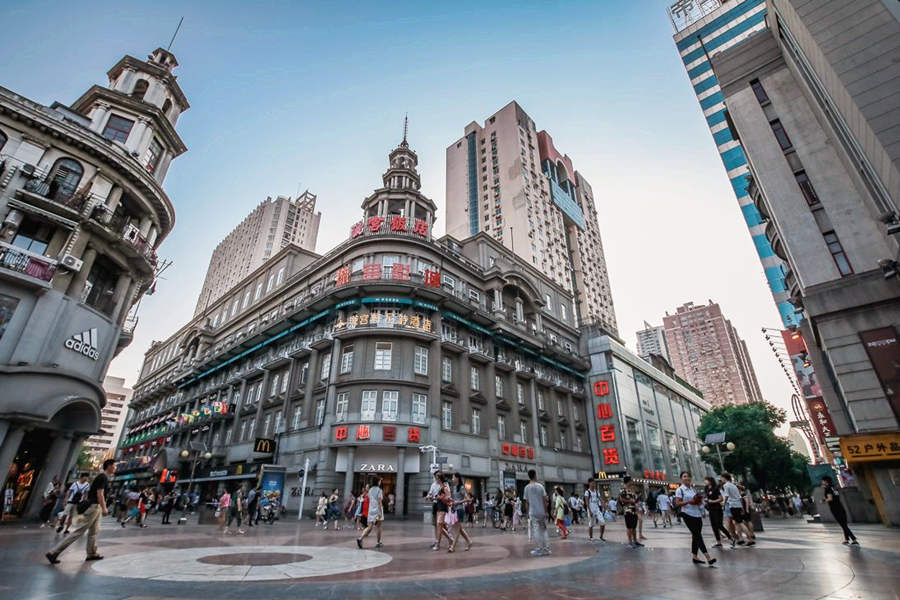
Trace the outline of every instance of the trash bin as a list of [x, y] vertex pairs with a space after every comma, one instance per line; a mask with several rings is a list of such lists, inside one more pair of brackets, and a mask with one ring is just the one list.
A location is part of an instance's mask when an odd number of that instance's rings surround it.
[[757, 510], [751, 510], [751, 521], [753, 528], [753, 532], [763, 532], [764, 530], [761, 515]]

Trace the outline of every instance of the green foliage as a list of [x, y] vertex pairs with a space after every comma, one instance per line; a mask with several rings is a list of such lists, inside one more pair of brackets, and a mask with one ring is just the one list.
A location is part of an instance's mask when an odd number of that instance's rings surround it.
[[93, 459], [91, 455], [86, 449], [82, 448], [80, 451], [78, 458], [76, 462], [76, 467], [78, 471], [86, 471], [92, 469], [92, 461]]
[[[786, 412], [767, 403], [752, 403], [744, 405], [726, 405], [714, 409], [704, 416], [697, 432], [701, 443], [709, 433], [726, 432], [726, 441], [735, 443], [736, 449], [723, 460], [726, 470], [745, 480], [752, 490], [759, 489], [773, 491], [789, 488], [805, 491], [810, 487], [805, 465], [807, 461], [804, 456], [791, 450], [789, 443], [774, 434], [774, 429], [786, 422]], [[704, 461], [719, 469], [718, 457], [714, 451], [702, 457]]]

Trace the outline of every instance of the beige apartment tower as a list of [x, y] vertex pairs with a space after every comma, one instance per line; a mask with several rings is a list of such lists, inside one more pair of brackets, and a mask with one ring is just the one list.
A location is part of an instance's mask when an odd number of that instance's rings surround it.
[[314, 253], [316, 244], [321, 215], [315, 211], [317, 195], [306, 191], [295, 199], [279, 196], [273, 200], [270, 196], [260, 204], [230, 233], [219, 243], [213, 252], [203, 286], [195, 310], [195, 316], [225, 294], [236, 284], [289, 243]]
[[514, 100], [486, 120], [483, 126], [473, 121], [465, 127], [464, 136], [449, 146], [447, 152], [446, 215], [448, 234], [462, 240], [483, 231], [493, 237], [568, 291], [573, 292], [574, 306], [543, 306], [544, 310], [564, 316], [573, 309], [579, 325], [591, 325], [617, 336], [617, 326], [591, 185], [574, 168], [570, 158], [556, 149], [547, 131], [538, 131], [533, 121]]
[[113, 457], [126, 420], [129, 405], [133, 392], [131, 388], [126, 387], [124, 378], [107, 375], [102, 383], [106, 399], [106, 403], [101, 410], [101, 430], [84, 441], [83, 449], [90, 453], [94, 461], [98, 463], [107, 458]]
[[724, 316], [719, 305], [710, 301], [708, 305], [696, 306], [690, 302], [678, 307], [674, 316], [667, 313], [663, 320], [666, 341], [672, 365], [676, 372], [701, 391], [704, 397], [713, 407], [725, 404], [743, 404], [763, 401], [761, 393], [746, 345], [730, 322]]

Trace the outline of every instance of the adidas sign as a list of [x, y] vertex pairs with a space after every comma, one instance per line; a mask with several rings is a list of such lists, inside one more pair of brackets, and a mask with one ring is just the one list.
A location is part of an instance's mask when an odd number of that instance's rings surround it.
[[97, 328], [93, 328], [78, 334], [74, 335], [65, 341], [65, 347], [94, 360], [99, 360], [99, 353], [97, 349], [99, 344]]

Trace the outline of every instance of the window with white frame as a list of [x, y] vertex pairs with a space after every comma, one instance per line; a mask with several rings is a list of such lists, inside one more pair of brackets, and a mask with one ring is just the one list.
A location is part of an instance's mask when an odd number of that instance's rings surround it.
[[563, 320], [567, 320], [567, 311], [565, 303], [561, 303], [560, 306], [560, 318]]
[[231, 313], [231, 317], [234, 317], [237, 313], [240, 304], [240, 300], [237, 298], [233, 301]]
[[528, 427], [527, 421], [521, 419], [520, 424], [520, 436], [523, 443], [528, 439], [527, 431]]
[[382, 394], [382, 419], [385, 421], [396, 421], [398, 416], [399, 391], [384, 391]]
[[369, 421], [374, 420], [377, 407], [377, 391], [373, 390], [363, 390], [361, 397], [361, 420]]
[[498, 415], [497, 420], [498, 436], [500, 440], [506, 439], [506, 418], [502, 415]]
[[263, 283], [259, 282], [256, 288], [255, 294], [254, 297], [254, 301], [259, 299], [261, 296], [263, 287]]
[[301, 368], [299, 381], [298, 386], [306, 383], [309, 369], [309, 361], [305, 361]]
[[538, 410], [543, 411], [545, 411], [545, 404], [544, 395], [543, 391], [539, 390], [537, 392], [537, 400]]
[[416, 346], [414, 353], [414, 373], [422, 375], [427, 375], [428, 369], [428, 348], [423, 346]]
[[246, 308], [249, 304], [251, 296], [252, 291], [248, 289], [245, 293], [242, 305], [242, 309]]
[[269, 276], [268, 281], [266, 287], [266, 293], [270, 292], [274, 286], [275, 282], [276, 274], [272, 272]]
[[453, 417], [452, 402], [442, 402], [442, 428], [446, 430], [451, 430], [453, 423]]
[[427, 397], [425, 394], [415, 393], [412, 395], [411, 416], [412, 423], [423, 424], [426, 422], [427, 403]]
[[281, 376], [280, 373], [275, 373], [272, 378], [272, 381], [269, 392], [269, 398], [273, 397], [277, 394]]
[[452, 360], [448, 357], [442, 357], [441, 364], [441, 377], [443, 382], [452, 382]]
[[525, 403], [524, 387], [522, 383], [516, 383], [516, 395], [517, 401], [519, 405], [524, 405]]
[[263, 387], [262, 382], [258, 382], [256, 385], [255, 391], [255, 395], [254, 404], [259, 402], [263, 391]]
[[583, 440], [581, 435], [576, 433], [574, 445], [574, 450], [577, 452], [582, 452], [583, 450]]
[[324, 422], [325, 414], [325, 399], [323, 398], [317, 401], [316, 408], [316, 412], [315, 419], [317, 426], [321, 426]]
[[445, 288], [450, 290], [454, 290], [456, 283], [456, 279], [444, 273], [442, 276], [442, 283]]
[[336, 395], [335, 412], [335, 422], [344, 422], [347, 417], [349, 401], [349, 392], [342, 392]]
[[540, 426], [540, 442], [541, 446], [547, 446], [548, 442], [548, 430], [546, 425], [542, 424]]
[[442, 339], [448, 341], [456, 342], [458, 338], [457, 337], [457, 329], [452, 325], [442, 321], [441, 328]]
[[291, 428], [295, 430], [299, 429], [302, 416], [303, 409], [302, 404], [294, 407], [291, 424]]
[[267, 413], [264, 418], [263, 427], [263, 437], [269, 437], [272, 418], [272, 413]]
[[477, 408], [472, 408], [472, 421], [471, 425], [473, 434], [480, 434], [481, 415], [481, 411]]
[[347, 345], [342, 350], [340, 366], [340, 373], [343, 374], [350, 373], [352, 369], [354, 352], [352, 345]]
[[545, 294], [545, 308], [548, 312], [552, 312], [552, 300], [550, 294], [548, 293], [549, 294]]
[[282, 375], [282, 378], [280, 390], [281, 393], [286, 393], [289, 384], [290, 374], [290, 370], [285, 370]]
[[375, 348], [374, 367], [375, 370], [391, 370], [392, 348], [392, 342], [376, 342]]
[[322, 356], [322, 359], [320, 377], [321, 380], [327, 380], [330, 374], [331, 360], [331, 353], [327, 353]]
[[557, 402], [557, 413], [559, 417], [563, 417], [564, 415], [564, 401], [560, 398]]
[[495, 394], [497, 398], [503, 398], [504, 394], [504, 383], [502, 377], [498, 375], [495, 375]]
[[473, 391], [476, 391], [480, 390], [480, 373], [477, 367], [470, 367], [470, 386]]
[[233, 437], [233, 428], [230, 427], [226, 430], [225, 441], [224, 443], [226, 446], [231, 444]]
[[277, 410], [275, 414], [274, 421], [274, 433], [278, 434], [283, 431], [283, 415], [281, 410]]
[[247, 438], [251, 439], [254, 437], [256, 429], [256, 419], [254, 415], [249, 421], [248, 425]]
[[285, 272], [285, 268], [283, 265], [279, 270], [277, 274], [276, 283], [276, 285], [280, 285], [283, 283], [284, 279]]

